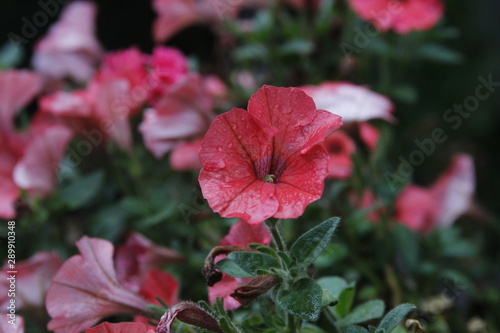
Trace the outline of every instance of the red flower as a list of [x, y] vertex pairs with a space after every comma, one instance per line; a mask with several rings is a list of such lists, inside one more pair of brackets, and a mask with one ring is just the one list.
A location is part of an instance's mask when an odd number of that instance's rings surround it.
[[121, 314], [140, 315], [147, 311], [147, 300], [125, 288], [118, 280], [113, 261], [113, 245], [106, 240], [84, 237], [76, 243], [81, 254], [73, 256], [65, 262], [53, 279], [46, 298], [46, 308], [52, 319], [48, 324], [48, 329], [57, 332], [79, 332], [91, 326], [103, 318], [113, 315]]
[[146, 324], [133, 322], [125, 322], [113, 324], [114, 323], [105, 322], [92, 328], [85, 330], [85, 333], [154, 333], [155, 330]]
[[[262, 224], [253, 226], [240, 220], [232, 226], [229, 233], [219, 242], [218, 246], [237, 246], [247, 248], [250, 243], [257, 243], [265, 245], [269, 245], [271, 239], [271, 235], [268, 229]], [[235, 278], [226, 274], [223, 274], [223, 278], [212, 287], [208, 287], [209, 295], [209, 299], [212, 304], [217, 298], [223, 299], [225, 309], [237, 309], [241, 304], [229, 295], [237, 288], [245, 284], [253, 278]], [[224, 256], [218, 256], [215, 261], [223, 260]]]
[[239, 217], [251, 224], [257, 224], [270, 217], [283, 218], [295, 218], [301, 215], [308, 204], [320, 198], [323, 190], [323, 182], [327, 174], [328, 155], [324, 148], [316, 144], [324, 140], [325, 134], [331, 128], [335, 129], [341, 126], [341, 118], [325, 110], [317, 110], [311, 98], [297, 88], [280, 88], [264, 85], [249, 101], [248, 111], [236, 108], [216, 118], [205, 137], [200, 150], [200, 160], [202, 168], [199, 179], [203, 194], [214, 211], [219, 213], [224, 217]]
[[395, 206], [395, 219], [401, 222], [409, 228], [416, 231], [427, 232], [435, 228], [450, 226], [458, 217], [464, 213], [471, 207], [475, 184], [475, 180], [473, 159], [469, 155], [461, 154], [454, 157], [452, 162], [448, 169], [438, 179], [430, 188], [425, 188], [415, 185], [409, 185], [399, 194]]
[[404, 1], [396, 0], [351, 0], [351, 6], [361, 18], [370, 21], [380, 30], [385, 31], [391, 28], [402, 35], [414, 30], [426, 30], [432, 28], [439, 20], [443, 14], [444, 6], [441, 0], [408, 0]]

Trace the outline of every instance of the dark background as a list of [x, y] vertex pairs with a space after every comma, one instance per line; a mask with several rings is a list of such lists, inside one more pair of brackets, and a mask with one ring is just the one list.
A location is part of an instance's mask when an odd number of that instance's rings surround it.
[[[464, 61], [459, 65], [448, 65], [428, 63], [417, 68], [412, 75], [415, 84], [418, 88], [418, 102], [411, 106], [398, 107], [395, 113], [400, 123], [395, 127], [397, 140], [393, 143], [393, 161], [397, 161], [399, 156], [407, 156], [415, 148], [414, 139], [427, 137], [435, 127], [442, 127], [449, 138], [445, 143], [437, 145], [436, 152], [427, 158], [424, 164], [416, 168], [414, 178], [416, 182], [425, 185], [433, 181], [438, 173], [443, 170], [454, 152], [463, 151], [471, 153], [475, 158], [478, 178], [477, 201], [496, 216], [500, 216], [500, 206], [497, 202], [500, 184], [500, 158], [498, 146], [500, 141], [500, 87], [486, 101], [482, 101], [478, 109], [455, 131], [443, 121], [443, 113], [457, 103], [462, 103], [466, 97], [474, 93], [480, 75], [486, 78], [491, 74], [495, 82], [500, 82], [500, 2], [492, 0], [475, 0], [471, 1], [447, 1], [444, 25], [459, 28], [460, 37], [450, 42], [448, 46], [464, 55]], [[150, 1], [124, 0], [120, 1], [97, 1], [99, 8], [97, 28], [99, 39], [106, 50], [115, 50], [135, 45], [145, 52], [150, 52], [154, 44], [151, 37], [151, 26], [155, 15], [152, 10]], [[0, 10], [0, 46], [8, 41], [8, 33], [14, 33], [20, 35], [23, 24], [22, 18], [26, 17], [31, 23], [33, 16], [42, 9], [37, 1], [2, 0]], [[167, 43], [176, 46], [189, 55], [194, 55], [209, 61], [213, 57], [215, 37], [207, 27], [197, 26], [184, 30]], [[51, 22], [57, 20], [57, 14], [25, 44], [26, 53], [19, 67], [28, 67], [34, 42], [44, 35]]]

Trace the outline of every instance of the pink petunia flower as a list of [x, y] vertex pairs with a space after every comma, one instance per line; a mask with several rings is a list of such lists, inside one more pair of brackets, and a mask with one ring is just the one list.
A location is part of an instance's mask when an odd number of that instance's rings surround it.
[[171, 153], [170, 158], [170, 163], [173, 169], [178, 171], [195, 170], [201, 170], [201, 164], [199, 160], [199, 156], [198, 152], [201, 146], [202, 140], [201, 138], [193, 141], [181, 143], [174, 147]]
[[24, 322], [24, 318], [18, 314], [15, 315], [15, 320], [14, 325], [10, 324], [8, 320], [12, 320], [10, 317], [5, 314], [2, 314], [2, 316], [6, 316], [0, 322], [0, 332], [3, 333], [24, 333], [25, 331], [24, 326], [25, 326]]
[[351, 155], [355, 152], [356, 148], [354, 141], [343, 131], [336, 131], [327, 137], [322, 144], [329, 154], [328, 171], [328, 178], [345, 179], [350, 177], [352, 171], [353, 163], [351, 157]]
[[351, 0], [351, 5], [354, 11], [362, 18], [373, 23], [378, 30], [385, 31], [392, 29], [400, 34], [405, 34], [415, 30], [427, 30], [433, 27], [439, 21], [443, 14], [444, 8], [444, 3], [440, 0], [408, 0], [404, 1], [394, 0]]
[[152, 269], [156, 269], [165, 264], [182, 260], [182, 256], [175, 251], [155, 244], [150, 240], [141, 234], [135, 232], [130, 234], [123, 244], [118, 247], [114, 258], [117, 272], [118, 280], [131, 291], [138, 292], [146, 277]]
[[357, 121], [361, 122], [373, 119], [384, 119], [390, 122], [394, 121], [392, 114], [394, 108], [392, 102], [384, 96], [374, 92], [365, 87], [352, 84], [348, 82], [325, 82], [316, 86], [304, 86], [300, 87], [305, 93], [312, 97], [318, 108], [332, 112], [341, 116], [343, 123], [347, 123]]
[[76, 1], [65, 6], [59, 19], [50, 29], [47, 35], [36, 44], [35, 49], [35, 53], [32, 62], [35, 69], [40, 73], [50, 79], [60, 79], [69, 77], [78, 82], [84, 82], [90, 79], [94, 72], [96, 66], [101, 57], [102, 52], [101, 47], [95, 36], [95, 29], [96, 7], [92, 2], [82, 1]]
[[73, 135], [71, 130], [61, 125], [33, 124], [27, 131], [22, 133], [12, 132], [5, 132], [0, 129], [0, 139], [3, 143], [0, 147], [0, 217], [9, 219], [15, 217], [15, 201], [19, 198], [21, 189], [26, 190], [31, 197], [45, 197], [54, 189], [58, 172], [58, 166], [67, 146]]
[[15, 114], [23, 107], [27, 105], [35, 96], [39, 94], [42, 88], [42, 80], [38, 74], [25, 70], [9, 70], [7, 71], [0, 71], [0, 130], [7, 131], [13, 131], [13, 122]]
[[72, 257], [65, 262], [53, 279], [46, 298], [46, 308], [52, 319], [48, 324], [48, 329], [57, 332], [78, 332], [90, 327], [100, 320], [106, 317], [119, 314], [140, 315], [147, 311], [147, 301], [143, 298], [129, 290], [119, 282], [113, 263], [113, 245], [106, 240], [84, 237], [76, 243], [81, 254]]
[[160, 43], [165, 41], [181, 30], [193, 24], [208, 24], [219, 28], [225, 19], [232, 19], [236, 18], [239, 11], [245, 6], [252, 7], [261, 7], [267, 4], [269, 0], [248, 0], [244, 1], [222, 0], [153, 0], [153, 7], [157, 15], [156, 19], [153, 26], [153, 32], [154, 40]]
[[324, 180], [327, 175], [328, 154], [322, 146], [317, 144], [323, 141], [327, 131], [336, 129], [341, 126], [341, 118], [329, 112], [317, 109], [312, 99], [299, 89], [264, 86], [249, 101], [248, 111], [236, 108], [216, 118], [204, 138], [200, 151], [200, 160], [203, 167], [200, 173], [199, 180], [204, 196], [213, 210], [225, 217], [239, 217], [251, 224], [258, 224], [271, 217], [280, 218], [295, 218], [301, 215], [308, 204], [320, 198], [323, 190]]
[[139, 131], [142, 133], [146, 147], [156, 158], [160, 158], [180, 143], [201, 137], [205, 133], [214, 117], [211, 98], [205, 89], [201, 77], [197, 74], [192, 73], [183, 77], [177, 82], [170, 86], [162, 98], [152, 108], [145, 111], [143, 120], [139, 127]]
[[424, 188], [416, 185], [410, 185], [403, 189], [396, 200], [395, 207], [395, 214], [394, 218], [413, 230], [423, 232], [428, 232], [433, 229], [450, 226], [457, 218], [471, 208], [475, 184], [474, 164], [471, 156], [464, 154], [455, 155], [447, 170], [437, 179], [435, 183], [428, 188]]
[[[219, 242], [218, 246], [238, 246], [244, 248], [248, 248], [248, 245], [252, 243], [257, 243], [265, 245], [269, 245], [271, 239], [271, 235], [268, 229], [263, 224], [255, 225], [251, 225], [240, 220], [232, 226], [228, 234]], [[246, 284], [252, 278], [236, 278], [223, 273], [222, 281], [217, 282], [213, 287], [208, 287], [209, 299], [211, 303], [214, 303], [217, 297], [223, 299], [224, 307], [229, 310], [238, 308], [241, 304], [236, 300], [230, 296], [236, 288]], [[216, 261], [222, 260], [224, 256], [218, 256]]]
[[[46, 294], [52, 279], [63, 262], [57, 254], [48, 252], [39, 252], [30, 258], [16, 263], [16, 272], [15, 281], [17, 286], [16, 291], [15, 305], [17, 310], [23, 310], [33, 312], [44, 311], [45, 299]], [[7, 263], [0, 273], [0, 306], [4, 311], [9, 304], [8, 292], [10, 284]]]
[[360, 122], [358, 125], [360, 138], [364, 142], [368, 149], [372, 151], [376, 148], [378, 141], [380, 137], [380, 133], [379, 130], [368, 122]]
[[155, 330], [146, 324], [134, 322], [130, 322], [114, 323], [104, 322], [92, 328], [86, 329], [84, 333], [155, 333]]

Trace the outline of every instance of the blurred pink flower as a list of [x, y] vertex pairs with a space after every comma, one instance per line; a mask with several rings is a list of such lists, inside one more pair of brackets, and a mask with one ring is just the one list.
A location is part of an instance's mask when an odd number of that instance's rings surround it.
[[117, 272], [118, 280], [131, 291], [138, 292], [143, 281], [152, 269], [159, 268], [165, 264], [182, 260], [182, 256], [178, 253], [165, 247], [159, 246], [155, 244], [150, 240], [139, 233], [133, 232], [128, 237], [123, 244], [118, 247], [114, 258]]
[[150, 73], [158, 82], [158, 86], [155, 92], [160, 95], [166, 91], [168, 87], [183, 78], [188, 72], [188, 60], [180, 51], [174, 48], [165, 47], [161, 46], [157, 46], [153, 51], [150, 61], [151, 68]]
[[368, 148], [368, 149], [373, 151], [376, 147], [379, 139], [380, 138], [380, 134], [379, 130], [368, 122], [360, 122], [358, 125], [360, 138], [365, 144]]
[[35, 96], [39, 94], [42, 88], [42, 80], [38, 74], [25, 70], [9, 70], [5, 71], [0, 71], [0, 130], [7, 131], [13, 131], [14, 126], [13, 122], [16, 114], [20, 109], [28, 104]]
[[443, 227], [448, 227], [461, 215], [471, 208], [475, 186], [474, 162], [471, 156], [464, 154], [460, 154], [453, 157], [451, 164], [445, 172], [437, 179], [435, 183], [428, 188], [424, 188], [416, 185], [410, 185], [403, 189], [396, 200], [395, 207], [395, 219], [406, 225], [409, 228], [416, 231], [427, 232], [433, 229]]
[[76, 243], [81, 254], [69, 258], [63, 265], [53, 279], [46, 298], [46, 308], [52, 319], [48, 324], [48, 330], [52, 330], [57, 333], [62, 332], [76, 333], [90, 327], [103, 318], [118, 314], [141, 315], [147, 311], [147, 301], [143, 298], [129, 290], [118, 281], [113, 262], [113, 245], [106, 240], [84, 237]]
[[145, 85], [147, 77], [146, 64], [147, 66], [147, 56], [135, 47], [130, 47], [130, 48], [109, 53], [105, 55], [101, 66], [93, 79], [98, 82], [112, 81], [114, 79], [125, 79], [129, 84], [131, 88], [140, 87], [141, 85]]
[[18, 160], [13, 170], [13, 178], [15, 183], [21, 188], [28, 191], [31, 196], [46, 196], [51, 193], [55, 186], [58, 170], [58, 166], [73, 135], [72, 131], [66, 127], [59, 125], [44, 125], [44, 127], [32, 129], [30, 135], [30, 140], [24, 150], [22, 158]]
[[35, 53], [32, 62], [34, 67], [37, 71], [51, 79], [60, 79], [69, 77], [79, 82], [85, 82], [91, 77], [102, 54], [101, 47], [95, 36], [95, 29], [96, 7], [94, 3], [85, 1], [75, 1], [65, 6], [59, 19], [50, 29], [47, 35], [36, 44], [35, 49]]
[[130, 322], [114, 323], [104, 322], [92, 328], [86, 329], [84, 333], [155, 333], [154, 327], [152, 330], [151, 326], [141, 323], [134, 322]]
[[[252, 243], [257, 243], [265, 245], [269, 245], [271, 238], [270, 232], [264, 224], [254, 225], [250, 225], [241, 220], [240, 220], [232, 226], [228, 234], [219, 242], [218, 246], [238, 246], [244, 248], [248, 248], [248, 245]], [[209, 299], [212, 304], [218, 298], [223, 299], [224, 307], [229, 310], [238, 308], [241, 304], [230, 295], [235, 289], [248, 283], [253, 278], [235, 278], [223, 273], [222, 281], [217, 282], [213, 287], [208, 287]], [[221, 260], [226, 256], [218, 256], [215, 261]]]
[[164, 42], [181, 30], [193, 24], [207, 24], [219, 27], [225, 19], [235, 19], [240, 9], [244, 7], [260, 7], [265, 5], [270, 1], [266, 0], [247, 0], [243, 1], [225, 0], [153, 0], [153, 7], [157, 15], [156, 19], [153, 26], [153, 35], [156, 42]]
[[381, 118], [391, 122], [394, 121], [392, 113], [394, 107], [391, 101], [386, 97], [372, 91], [366, 87], [360, 86], [347, 82], [325, 82], [316, 86], [309, 85], [300, 87], [307, 94], [312, 97], [318, 109], [326, 110], [341, 116], [344, 124], [356, 121], [364, 121]]
[[[16, 310], [21, 310], [33, 312], [44, 311], [45, 299], [46, 294], [52, 279], [63, 262], [56, 253], [44, 252], [38, 252], [33, 256], [25, 260], [16, 262], [16, 299]], [[8, 292], [10, 283], [8, 279], [9, 275], [6, 271], [9, 271], [7, 262], [0, 273], [0, 306], [4, 311], [8, 305], [10, 298], [8, 298]]]
[[322, 146], [326, 149], [329, 155], [328, 170], [328, 174], [327, 178], [345, 179], [350, 177], [352, 170], [353, 164], [351, 156], [356, 150], [355, 144], [351, 137], [342, 131], [336, 131], [330, 135], [322, 142]]
[[394, 0], [350, 0], [353, 10], [362, 18], [373, 23], [379, 30], [384, 31], [391, 29], [400, 34], [405, 34], [415, 30], [427, 30], [433, 27], [443, 15], [444, 7], [442, 0], [408, 0], [404, 1]]
[[152, 108], [145, 111], [143, 120], [139, 127], [140, 132], [142, 133], [145, 144], [148, 149], [156, 158], [160, 158], [178, 144], [182, 142], [192, 140], [201, 137], [206, 131], [215, 115], [212, 110], [212, 102], [210, 96], [205, 90], [200, 76], [196, 74], [192, 73], [185, 76], [169, 87], [164, 95]]
[[54, 188], [58, 171], [58, 165], [64, 154], [67, 146], [73, 135], [70, 129], [60, 125], [34, 124], [24, 133], [10, 132], [5, 132], [0, 129], [0, 138], [2, 142], [0, 149], [0, 217], [9, 219], [15, 217], [15, 202], [19, 197], [21, 188], [26, 190], [30, 196], [39, 197], [47, 196]]
[[155, 269], [151, 269], [143, 281], [139, 294], [146, 298], [150, 303], [162, 306], [162, 304], [155, 298], [159, 298], [169, 306], [173, 306], [179, 302], [178, 294], [179, 292], [179, 283], [173, 276], [166, 272]]
[[25, 326], [24, 322], [24, 318], [18, 314], [15, 315], [15, 325], [10, 324], [7, 320], [12, 320], [4, 314], [0, 314], [5, 317], [0, 321], [0, 333], [24, 333], [25, 331], [24, 326]]
[[199, 160], [199, 156], [198, 152], [201, 146], [202, 138], [193, 141], [180, 143], [172, 149], [170, 156], [170, 163], [173, 169], [178, 171], [195, 170], [201, 170], [201, 164]]

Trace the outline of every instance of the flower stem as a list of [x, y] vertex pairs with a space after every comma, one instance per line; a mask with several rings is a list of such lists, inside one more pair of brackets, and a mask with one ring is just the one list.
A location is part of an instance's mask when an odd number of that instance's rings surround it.
[[266, 221], [266, 224], [269, 228], [273, 238], [273, 241], [276, 247], [279, 251], [285, 252], [286, 250], [286, 246], [281, 235], [279, 231], [279, 224], [280, 220], [278, 219], [270, 219]]

